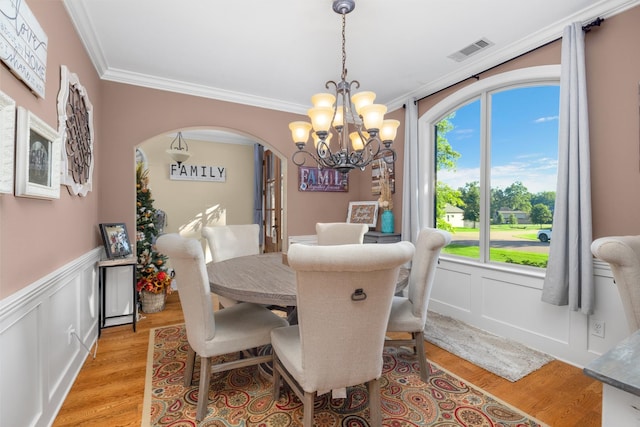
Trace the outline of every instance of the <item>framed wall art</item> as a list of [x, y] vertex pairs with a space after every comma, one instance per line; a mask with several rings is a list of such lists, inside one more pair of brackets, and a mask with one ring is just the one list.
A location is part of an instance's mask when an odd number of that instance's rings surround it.
[[60, 140], [58, 132], [52, 128], [42, 120], [29, 111], [22, 107], [17, 107], [16, 139], [16, 161], [15, 192], [16, 196], [50, 199], [59, 199], [60, 195]]
[[312, 166], [298, 166], [298, 190], [305, 192], [348, 192], [348, 174], [344, 174], [336, 170], [316, 167]]
[[66, 186], [71, 194], [85, 196], [92, 188], [92, 177], [94, 165], [94, 149], [93, 108], [85, 89], [81, 84], [76, 74], [70, 73], [66, 66], [61, 65], [61, 85], [57, 100], [58, 112], [58, 123], [62, 149], [61, 184]]
[[13, 194], [14, 182], [14, 160], [15, 138], [16, 102], [4, 93], [0, 92], [0, 193]]
[[132, 255], [132, 250], [125, 223], [103, 223], [99, 225], [106, 255], [108, 259], [127, 257]]
[[367, 225], [370, 227], [375, 227], [377, 223], [378, 211], [378, 201], [356, 201], [349, 203], [349, 206], [347, 218], [347, 223], [362, 223]]

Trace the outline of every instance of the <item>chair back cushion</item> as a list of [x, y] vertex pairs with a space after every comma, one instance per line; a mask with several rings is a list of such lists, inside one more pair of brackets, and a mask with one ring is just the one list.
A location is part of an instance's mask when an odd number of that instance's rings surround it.
[[317, 244], [322, 245], [362, 244], [365, 234], [368, 230], [367, 224], [347, 223], [336, 222], [338, 223], [316, 223]]
[[318, 395], [330, 390], [360, 384], [380, 377], [382, 370], [382, 356], [385, 333], [400, 266], [410, 260], [414, 252], [414, 246], [409, 242], [401, 242], [393, 244], [369, 245], [358, 244], [334, 246], [320, 246], [292, 245], [288, 253], [290, 266], [297, 272], [297, 304], [303, 377], [299, 382], [303, 389], [318, 391]]
[[437, 264], [441, 250], [444, 246], [448, 245], [451, 240], [451, 234], [442, 230], [431, 228], [424, 228], [419, 233], [416, 242], [416, 251], [412, 261], [408, 289], [408, 298], [412, 305], [412, 312], [414, 316], [422, 319], [421, 325], [425, 325], [426, 320], [429, 300], [436, 271]]
[[609, 264], [620, 296], [627, 321], [630, 329], [631, 334], [640, 328], [640, 236], [612, 236], [597, 239], [592, 243], [591, 248], [593, 255]]
[[260, 252], [259, 237], [259, 228], [258, 224], [243, 224], [241, 225], [232, 225], [208, 227], [203, 227], [202, 232], [202, 236], [206, 238], [211, 252], [213, 262], [218, 262], [233, 258], [244, 256], [257, 254]]
[[200, 242], [195, 239], [186, 238], [174, 233], [162, 235], [157, 239], [156, 244], [158, 251], [168, 256], [171, 264], [175, 271], [175, 278], [179, 294], [189, 343], [196, 353], [204, 354], [204, 343], [215, 336], [215, 327], [214, 312], [210, 295], [210, 291], [203, 251]]

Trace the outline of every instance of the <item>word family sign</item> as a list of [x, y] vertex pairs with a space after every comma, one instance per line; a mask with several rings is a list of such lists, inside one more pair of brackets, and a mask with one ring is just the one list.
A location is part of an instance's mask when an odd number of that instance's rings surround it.
[[48, 38], [24, 0], [0, 0], [0, 58], [9, 68], [18, 77], [37, 95], [44, 99], [45, 91], [45, 83], [47, 59], [47, 50]]
[[299, 191], [312, 192], [348, 192], [348, 176], [336, 170], [313, 167], [299, 166]]
[[169, 176], [171, 180], [199, 181], [220, 182], [226, 182], [226, 168], [217, 166], [206, 166], [173, 163], [169, 165]]

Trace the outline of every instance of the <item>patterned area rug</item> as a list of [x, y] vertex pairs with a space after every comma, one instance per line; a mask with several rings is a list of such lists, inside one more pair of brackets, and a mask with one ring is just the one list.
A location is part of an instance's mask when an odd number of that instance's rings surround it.
[[[286, 387], [279, 402], [272, 399], [272, 383], [260, 374], [257, 367], [249, 367], [212, 375], [209, 397], [208, 416], [198, 425], [195, 418], [198, 389], [196, 377], [190, 387], [183, 387], [183, 376], [188, 346], [183, 324], [151, 330], [143, 411], [142, 426], [245, 426], [280, 427], [301, 425], [303, 410], [301, 401]], [[407, 349], [385, 348], [383, 375], [381, 380], [383, 425], [396, 427], [411, 426], [436, 426], [445, 427], [462, 426], [477, 427], [492, 426], [509, 427], [544, 426], [540, 422], [509, 406], [431, 363], [429, 384], [424, 383], [419, 379], [417, 360]], [[317, 398], [315, 404], [315, 426], [330, 427], [352, 427], [369, 426], [368, 394], [365, 385], [348, 389], [347, 399], [331, 399], [329, 393]], [[198, 361], [195, 372], [199, 372]]]
[[555, 359], [544, 353], [532, 349], [512, 340], [497, 336], [453, 318], [429, 311], [424, 334], [426, 340], [450, 352], [512, 382], [516, 381], [536, 370]]

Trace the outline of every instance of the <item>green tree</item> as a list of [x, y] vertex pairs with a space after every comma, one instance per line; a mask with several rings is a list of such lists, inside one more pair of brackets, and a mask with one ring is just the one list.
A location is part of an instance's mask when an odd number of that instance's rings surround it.
[[509, 217], [509, 224], [513, 225], [517, 225], [518, 224], [518, 220], [515, 214], [511, 214]]
[[136, 280], [140, 284], [142, 280], [156, 276], [158, 272], [163, 272], [167, 273], [167, 256], [159, 253], [155, 250], [153, 246], [158, 235], [158, 231], [154, 223], [155, 214], [156, 210], [153, 206], [153, 200], [150, 189], [148, 187], [148, 170], [144, 169], [142, 163], [139, 163], [136, 168], [136, 190], [137, 195], [136, 200], [136, 241], [137, 255]]
[[543, 204], [552, 212], [554, 211], [556, 194], [554, 191], [545, 191], [543, 192], [539, 192], [532, 196], [530, 202], [532, 206], [539, 204]]
[[[436, 123], [436, 171], [447, 170], [455, 170], [457, 161], [461, 154], [453, 150], [445, 135], [453, 129], [453, 125], [450, 120], [455, 116], [455, 112]], [[454, 206], [462, 206], [463, 202], [460, 196], [460, 192], [437, 180], [436, 194], [436, 227], [445, 230], [452, 231], [453, 227], [445, 221], [446, 216], [445, 209], [446, 204], [448, 203]]]
[[445, 220], [446, 216], [445, 205], [450, 204], [454, 206], [459, 206], [465, 204], [460, 197], [460, 192], [443, 183], [438, 180], [436, 191], [437, 196], [436, 199], [436, 228], [449, 231], [453, 231], [453, 227]]
[[508, 208], [511, 210], [518, 210], [529, 213], [531, 210], [531, 195], [521, 181], [516, 181], [504, 190], [504, 202]]
[[464, 187], [459, 189], [464, 205], [463, 209], [464, 211], [464, 219], [469, 221], [478, 222], [480, 218], [480, 189], [478, 180], [470, 183], [466, 183]]
[[550, 209], [546, 205], [542, 203], [538, 203], [532, 207], [531, 213], [530, 215], [532, 222], [541, 226], [544, 224], [548, 224], [552, 222], [553, 216]]

